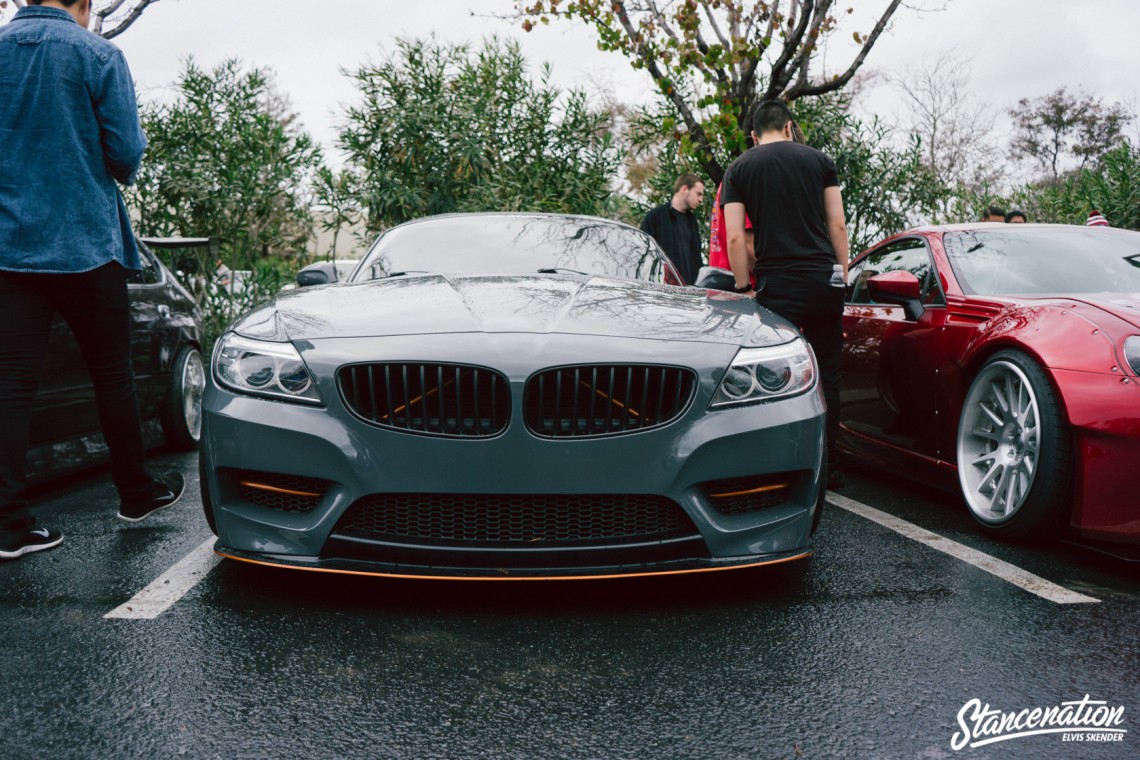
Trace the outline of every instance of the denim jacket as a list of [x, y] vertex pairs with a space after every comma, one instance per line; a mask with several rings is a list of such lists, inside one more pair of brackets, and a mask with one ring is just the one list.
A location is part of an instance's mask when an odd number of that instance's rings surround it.
[[115, 182], [133, 184], [146, 144], [139, 120], [133, 82], [120, 49], [78, 25], [66, 11], [53, 7], [29, 6], [20, 9], [6, 26], [0, 28], [0, 271], [81, 273], [115, 260], [128, 269], [141, 268], [125, 204]]

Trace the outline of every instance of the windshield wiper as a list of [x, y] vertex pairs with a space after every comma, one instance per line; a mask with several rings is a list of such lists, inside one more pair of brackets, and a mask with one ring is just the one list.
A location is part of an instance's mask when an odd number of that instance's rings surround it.
[[426, 270], [406, 270], [404, 271], [393, 272], [377, 279], [383, 279], [406, 276], [416, 274], [431, 274], [431, 272]]
[[588, 273], [566, 268], [539, 268], [536, 273], [547, 274], [555, 274], [570, 273], [585, 276], [589, 276]]

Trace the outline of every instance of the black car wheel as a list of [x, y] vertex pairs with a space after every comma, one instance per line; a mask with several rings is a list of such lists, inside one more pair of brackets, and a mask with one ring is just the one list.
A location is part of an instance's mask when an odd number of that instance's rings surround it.
[[191, 450], [196, 449], [201, 435], [202, 415], [201, 406], [205, 383], [205, 373], [201, 354], [194, 347], [186, 347], [181, 350], [174, 364], [170, 385], [161, 418], [164, 433], [168, 445], [178, 450]]
[[1010, 350], [997, 353], [984, 364], [967, 393], [959, 423], [957, 449], [958, 472], [962, 492], [973, 517], [985, 529], [1004, 538], [1018, 540], [1047, 538], [1060, 527], [1068, 501], [1071, 451], [1067, 428], [1057, 397], [1044, 371], [1024, 352]]

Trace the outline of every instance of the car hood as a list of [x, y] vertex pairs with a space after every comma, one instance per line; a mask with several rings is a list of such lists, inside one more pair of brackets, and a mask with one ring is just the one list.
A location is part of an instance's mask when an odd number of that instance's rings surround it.
[[1140, 294], [1134, 293], [1106, 293], [1093, 296], [1080, 295], [1073, 298], [1075, 300], [1103, 310], [1135, 327], [1140, 328]]
[[729, 343], [754, 346], [773, 345], [790, 341], [796, 333], [787, 321], [757, 306], [752, 299], [723, 292], [586, 276], [546, 275], [426, 275], [350, 284], [310, 287], [285, 293], [239, 320], [232, 329], [250, 338], [281, 341], [314, 340], [325, 338], [397, 336], [446, 333], [549, 333]]
[[995, 302], [1018, 306], [1024, 306], [1032, 304], [1049, 304], [1059, 308], [1075, 308], [1096, 323], [1096, 312], [1104, 312], [1119, 319], [1135, 328], [1140, 329], [1140, 293], [1126, 293], [1108, 292], [1103, 293], [1052, 294], [1041, 296], [1015, 296], [994, 298]]

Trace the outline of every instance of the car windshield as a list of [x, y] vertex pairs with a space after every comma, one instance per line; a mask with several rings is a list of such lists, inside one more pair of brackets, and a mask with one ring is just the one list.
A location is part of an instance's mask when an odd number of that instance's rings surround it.
[[439, 217], [397, 227], [383, 234], [374, 245], [353, 278], [354, 282], [397, 276], [431, 273], [462, 274], [519, 274], [548, 273], [600, 275], [659, 283], [680, 284], [679, 278], [650, 237], [630, 227], [595, 218], [488, 214], [469, 216]]
[[949, 232], [944, 235], [944, 247], [955, 274], [966, 293], [980, 295], [1014, 295], [1108, 292], [1140, 292], [1140, 233], [1103, 227], [1035, 226], [1012, 225], [1013, 229]]

